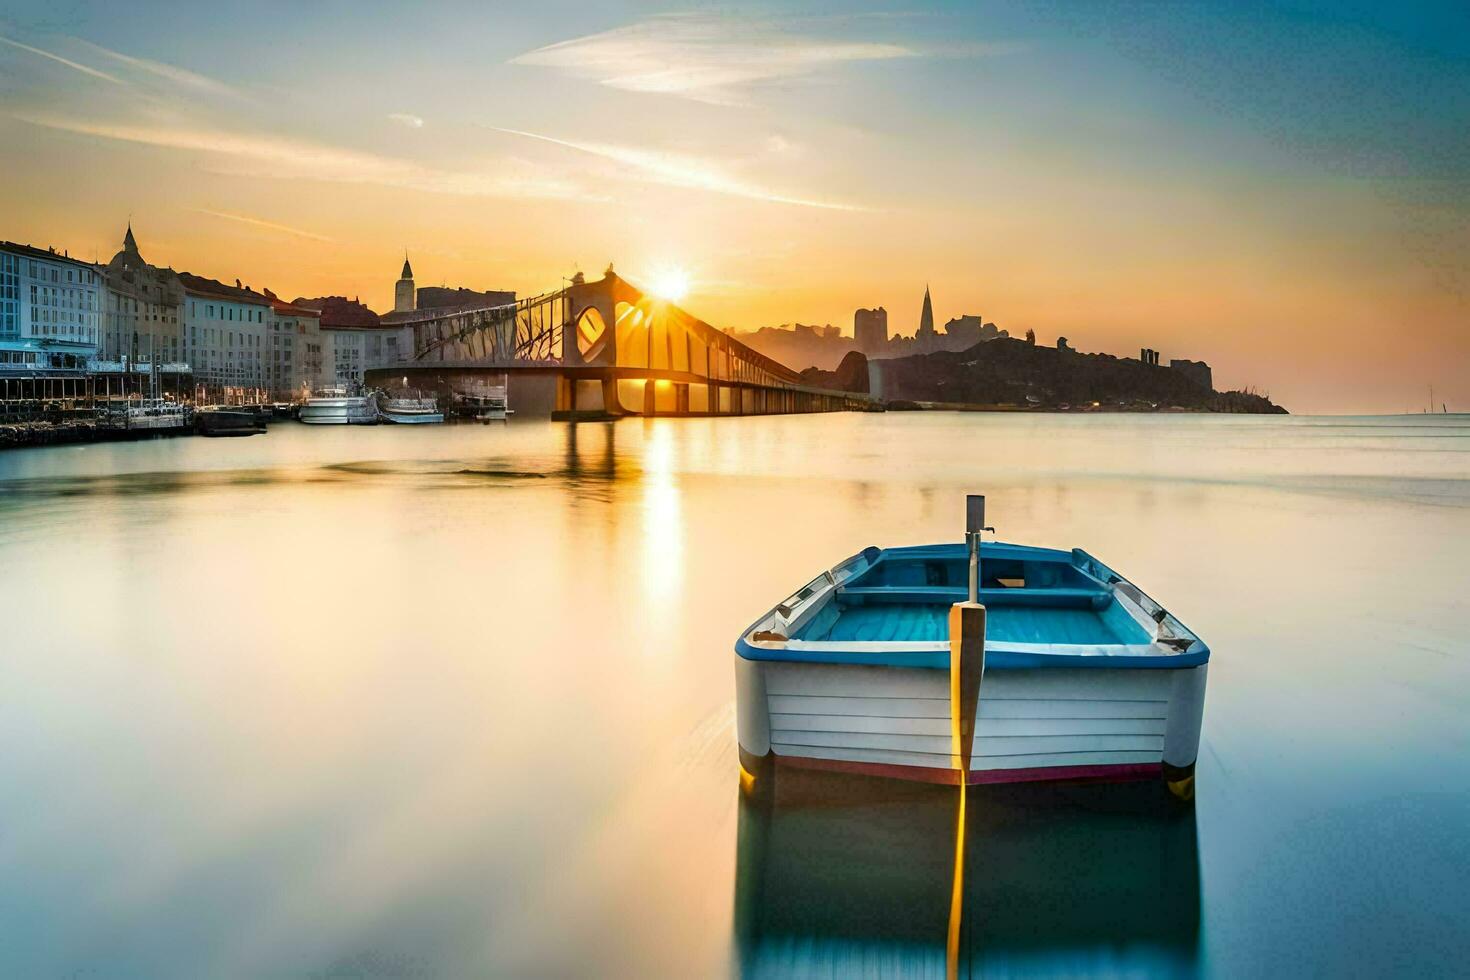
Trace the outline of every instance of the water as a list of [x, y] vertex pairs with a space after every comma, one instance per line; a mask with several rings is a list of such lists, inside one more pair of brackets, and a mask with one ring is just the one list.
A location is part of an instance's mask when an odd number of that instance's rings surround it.
[[825, 780], [784, 782], [773, 809], [741, 802], [734, 748], [732, 642], [739, 630], [816, 571], [863, 547], [957, 539], [966, 491], [983, 491], [1004, 540], [1091, 550], [1161, 600], [1214, 648], [1194, 814], [1160, 811], [1154, 785], [977, 791], [967, 798], [957, 957], [962, 974], [1462, 974], [1470, 877], [1470, 612], [1464, 560], [1470, 533], [1470, 420], [895, 414], [337, 430], [278, 424], [264, 437], [23, 450], [0, 455], [0, 617], [5, 621], [0, 719], [0, 973], [12, 976], [634, 976], [944, 974], [956, 870], [955, 791]]

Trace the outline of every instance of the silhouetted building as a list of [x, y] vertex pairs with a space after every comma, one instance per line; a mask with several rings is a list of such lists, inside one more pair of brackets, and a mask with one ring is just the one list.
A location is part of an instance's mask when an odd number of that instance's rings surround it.
[[947, 321], [940, 343], [940, 349], [955, 351], [968, 349], [978, 343], [985, 342], [1008, 336], [1008, 332], [998, 329], [994, 323], [985, 323], [980, 315], [966, 314]]
[[1069, 345], [1066, 337], [1059, 337], [1056, 346], [1059, 351], [1070, 351], [1072, 350]]
[[866, 355], [873, 355], [884, 351], [888, 344], [888, 326], [886, 309], [879, 307], [875, 309], [857, 309], [854, 315], [854, 333], [857, 349]]
[[477, 291], [461, 287], [457, 288], [437, 287], [422, 287], [417, 290], [417, 309], [422, 310], [435, 309], [482, 308], [515, 304], [517, 294], [512, 290], [495, 290]]
[[934, 319], [931, 298], [929, 289], [926, 284], [919, 325], [914, 336], [921, 353], [934, 349], [937, 335], [934, 325]]
[[1213, 390], [1212, 371], [1207, 362], [1182, 359], [1172, 359], [1169, 363], [1170, 370], [1176, 372], [1208, 390]]
[[[926, 286], [918, 332], [913, 336], [889, 335], [886, 308], [855, 310], [852, 337], [843, 336], [838, 328], [832, 326], [818, 327], [795, 324], [761, 328], [751, 333], [728, 327], [725, 332], [782, 363], [799, 368], [812, 367], [831, 372], [849, 351], [856, 350], [864, 354], [870, 363], [874, 360], [940, 352], [956, 352], [966, 350], [981, 342], [1008, 337], [1008, 332], [976, 315], [965, 315], [949, 320], [942, 333], [935, 328], [931, 293]], [[420, 289], [420, 304], [422, 308], [424, 291]]]
[[1140, 352], [1140, 360], [1143, 364], [1151, 366], [1158, 366], [1160, 362], [1160, 355], [1158, 351], [1144, 347]]

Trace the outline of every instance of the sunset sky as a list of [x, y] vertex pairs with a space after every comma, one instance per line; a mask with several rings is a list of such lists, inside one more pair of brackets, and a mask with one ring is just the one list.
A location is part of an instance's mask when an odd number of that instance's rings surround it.
[[594, 276], [610, 262], [634, 282], [687, 269], [689, 310], [720, 327], [832, 322], [851, 332], [854, 307], [886, 305], [894, 331], [913, 333], [927, 282], [939, 322], [968, 311], [1049, 344], [1062, 334], [1078, 349], [1136, 355], [1139, 346], [1212, 362], [1218, 387], [1254, 386], [1295, 411], [1418, 411], [1428, 395], [1470, 412], [1470, 8], [1461, 3], [1398, 12], [1381, 3], [1290, 4], [1271, 13], [1236, 4], [919, 5], [779, 4], [746, 8], [597, 3], [387, 5], [372, 3], [0, 3], [0, 237], [106, 259], [118, 248], [129, 216], [148, 260], [293, 296], [342, 293], [387, 310], [406, 247], [420, 283], [546, 292], [578, 268]]

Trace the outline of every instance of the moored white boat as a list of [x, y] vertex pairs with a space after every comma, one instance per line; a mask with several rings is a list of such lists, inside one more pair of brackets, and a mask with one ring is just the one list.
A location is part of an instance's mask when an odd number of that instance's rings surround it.
[[123, 415], [123, 427], [130, 431], [182, 431], [189, 426], [189, 411], [181, 404], [160, 398], [147, 398], [136, 404], [128, 406]]
[[444, 421], [444, 415], [439, 410], [436, 398], [417, 395], [404, 394], [383, 398], [380, 403], [380, 414], [383, 421], [400, 424], [415, 424], [440, 423]]
[[298, 413], [298, 420], [308, 424], [376, 424], [379, 420], [378, 408], [373, 394], [355, 393], [344, 387], [321, 389], [305, 400]]
[[1165, 609], [1089, 553], [980, 541], [974, 532], [976, 600], [969, 603], [970, 555], [965, 543], [863, 550], [810, 582], [745, 630], [736, 643], [738, 730], [742, 767], [758, 777], [783, 764], [946, 783], [1162, 777], [1177, 796], [1190, 797], [1200, 735], [1209, 648]]

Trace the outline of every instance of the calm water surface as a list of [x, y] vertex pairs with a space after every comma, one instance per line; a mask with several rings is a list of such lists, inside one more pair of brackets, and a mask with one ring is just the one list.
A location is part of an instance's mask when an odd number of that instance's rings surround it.
[[[897, 414], [338, 430], [279, 424], [264, 437], [13, 451], [0, 455], [0, 973], [8, 976], [361, 977], [944, 974], [954, 883], [960, 877], [961, 974], [1465, 974], [1470, 883], [1470, 418], [1325, 419]], [[959, 539], [965, 491], [985, 492], [1003, 540], [1088, 549], [1153, 593], [1214, 648], [1194, 813], [1158, 808], [1153, 785], [971, 791], [957, 869], [955, 791], [827, 780], [784, 781], [773, 808], [742, 801], [734, 752], [732, 641], [742, 627], [815, 572], [864, 547]]]

